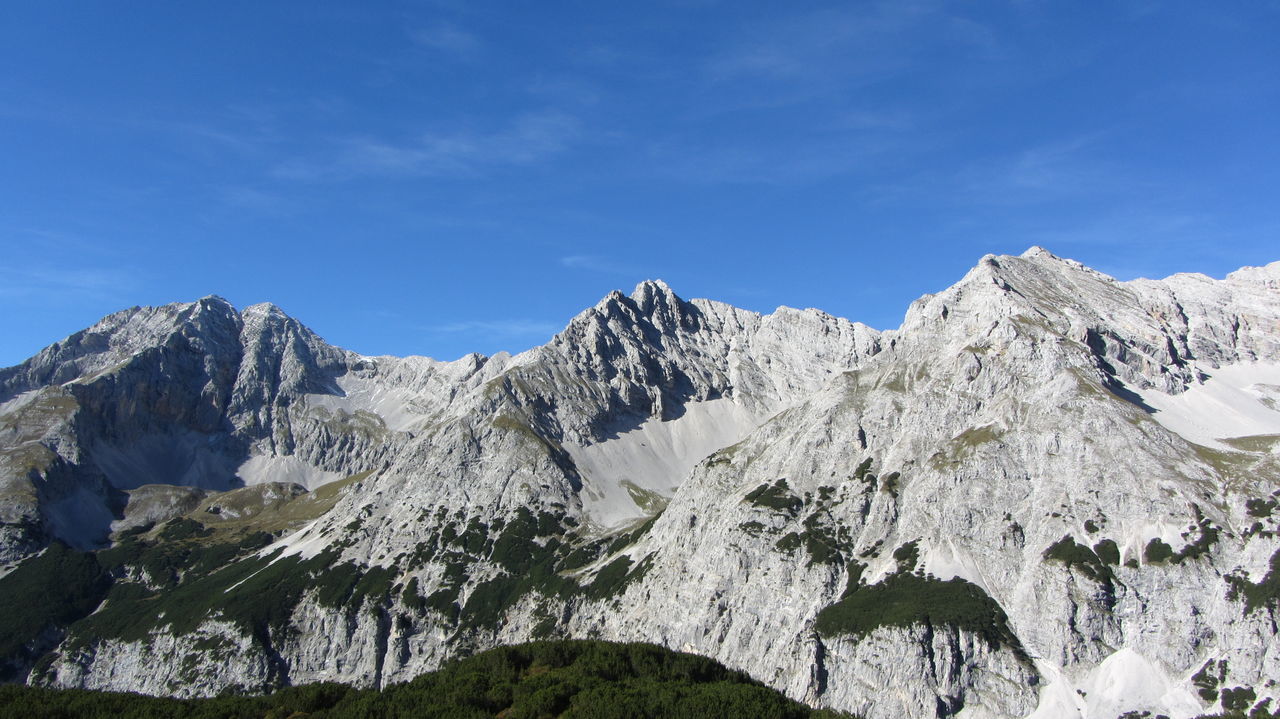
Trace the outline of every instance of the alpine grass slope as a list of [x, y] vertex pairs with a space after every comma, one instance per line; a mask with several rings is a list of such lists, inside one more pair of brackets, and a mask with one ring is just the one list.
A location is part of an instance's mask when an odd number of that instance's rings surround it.
[[238, 311], [220, 298], [119, 312], [0, 373], [1, 672], [32, 684], [192, 697], [326, 681], [384, 687], [490, 647], [560, 637], [649, 642], [713, 658], [805, 703], [879, 718], [1192, 716], [1278, 709], [1280, 553], [1280, 263], [1237, 271], [1222, 281], [1192, 274], [1124, 283], [1036, 247], [1021, 256], [987, 256], [952, 288], [913, 302], [900, 329], [882, 332], [814, 310], [780, 309], [766, 317], [707, 300], [682, 300], [660, 281], [613, 293], [576, 317], [548, 344], [517, 355], [468, 356], [454, 362], [360, 355], [333, 347], [270, 304]]

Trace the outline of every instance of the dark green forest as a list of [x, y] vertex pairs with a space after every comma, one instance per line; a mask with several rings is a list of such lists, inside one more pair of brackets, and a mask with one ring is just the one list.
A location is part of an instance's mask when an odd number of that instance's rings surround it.
[[622, 644], [597, 641], [548, 641], [494, 649], [454, 662], [411, 681], [380, 690], [361, 690], [329, 683], [289, 687], [267, 696], [232, 696], [181, 700], [122, 693], [51, 689], [13, 685], [0, 686], [0, 717], [43, 719], [169, 719], [243, 719], [330, 718], [517, 719], [650, 719], [687, 717], [691, 719], [834, 719], [850, 715], [811, 709], [709, 659], [645, 644]]

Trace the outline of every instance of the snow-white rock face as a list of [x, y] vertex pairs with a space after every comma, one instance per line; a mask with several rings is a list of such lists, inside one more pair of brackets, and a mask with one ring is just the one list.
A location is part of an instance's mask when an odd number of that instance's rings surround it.
[[[783, 308], [764, 316], [705, 300], [682, 301], [661, 281], [612, 294], [576, 317], [549, 344], [518, 355], [442, 362], [421, 358], [364, 357], [333, 348], [270, 305], [236, 311], [219, 299], [121, 312], [0, 374], [0, 507], [4, 561], [30, 556], [53, 537], [89, 549], [129, 517], [166, 518], [156, 483], [186, 486], [203, 496], [247, 484], [287, 482], [318, 492], [346, 477], [330, 511], [217, 570], [193, 567], [137, 607], [115, 598], [67, 630], [67, 639], [30, 675], [30, 681], [185, 695], [322, 680], [378, 685], [410, 678], [450, 658], [498, 644], [556, 635], [652, 642], [717, 658], [803, 701], [879, 718], [940, 716], [1110, 719], [1130, 711], [1180, 719], [1280, 698], [1275, 616], [1280, 590], [1277, 499], [1280, 485], [1280, 263], [1237, 271], [1221, 281], [1194, 274], [1124, 283], [1035, 247], [1020, 257], [987, 256], [955, 286], [913, 302], [900, 329], [884, 333], [816, 311]], [[169, 605], [192, 616], [147, 615]], [[190, 671], [157, 675], [157, 663]]]

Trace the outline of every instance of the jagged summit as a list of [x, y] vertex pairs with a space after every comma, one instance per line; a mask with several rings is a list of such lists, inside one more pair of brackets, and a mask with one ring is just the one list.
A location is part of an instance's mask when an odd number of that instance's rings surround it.
[[218, 294], [211, 293], [198, 299], [197, 302], [203, 303], [220, 305], [234, 308], [231, 302]]
[[1280, 290], [1280, 260], [1258, 267], [1246, 267], [1227, 274], [1226, 280], [1233, 282], [1242, 282], [1254, 284], [1270, 290]]
[[261, 314], [283, 317], [290, 317], [279, 306], [269, 302], [262, 302], [245, 307], [241, 315]]
[[663, 279], [649, 279], [638, 282], [631, 295], [634, 299], [639, 295], [650, 293], [656, 293], [670, 295], [674, 294], [672, 289]]

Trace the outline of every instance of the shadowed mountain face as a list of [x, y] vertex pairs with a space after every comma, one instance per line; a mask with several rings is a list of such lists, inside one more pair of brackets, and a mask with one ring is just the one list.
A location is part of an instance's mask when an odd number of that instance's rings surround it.
[[282, 410], [307, 393], [335, 392], [334, 377], [346, 371], [347, 353], [333, 349], [272, 306], [254, 306], [240, 313], [220, 298], [210, 297], [191, 304], [125, 310], [48, 348], [21, 365], [0, 372], [0, 395], [5, 413], [3, 493], [5, 497], [3, 557], [16, 558], [54, 538], [84, 549], [102, 545], [113, 521], [128, 509], [128, 492], [152, 483], [223, 491], [246, 483], [238, 471], [257, 445], [292, 449], [289, 417]]
[[1123, 283], [1035, 247], [1020, 257], [986, 257], [953, 287], [913, 303], [901, 328], [884, 333], [813, 310], [782, 309], [764, 316], [705, 300], [682, 300], [660, 281], [613, 293], [576, 317], [549, 344], [518, 355], [437, 360], [362, 356], [332, 347], [270, 304], [238, 311], [221, 299], [120, 312], [0, 374], [0, 557], [10, 565], [0, 593], [19, 607], [57, 566], [75, 566], [86, 584], [61, 613], [32, 613], [10, 633], [27, 638], [5, 658], [10, 674], [38, 683], [188, 696], [330, 679], [375, 686], [403, 680], [476, 649], [550, 636], [652, 641], [713, 657], [808, 703], [877, 716], [974, 716], [1113, 717], [1133, 710], [1184, 718], [1271, 696], [1280, 668], [1270, 653], [1279, 544], [1271, 514], [1280, 491], [1280, 262], [1214, 280], [1197, 274]]

